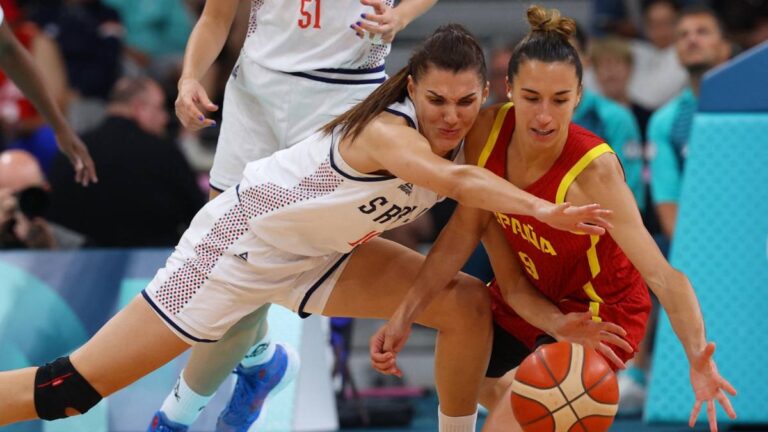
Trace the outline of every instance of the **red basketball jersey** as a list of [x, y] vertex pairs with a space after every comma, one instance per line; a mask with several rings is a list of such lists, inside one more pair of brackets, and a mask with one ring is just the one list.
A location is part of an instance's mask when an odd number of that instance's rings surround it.
[[[530, 216], [495, 213], [496, 223], [500, 224], [530, 282], [565, 312], [591, 310], [594, 320], [606, 319], [622, 326], [631, 333], [629, 342], [635, 346], [642, 339], [650, 303], [647, 287], [639, 273], [609, 234], [601, 236], [579, 234], [558, 230]], [[548, 171], [524, 190], [554, 203], [563, 203], [569, 187], [580, 173], [600, 155], [613, 151], [602, 139], [589, 131], [570, 123], [567, 140], [561, 153]], [[485, 147], [477, 163], [506, 179], [507, 151], [515, 125], [514, 110], [507, 104], [500, 109]], [[501, 326], [531, 347], [541, 331], [521, 323], [521, 319], [503, 299], [497, 285], [492, 282], [491, 289], [495, 321]], [[623, 316], [623, 306], [631, 307], [633, 316]]]

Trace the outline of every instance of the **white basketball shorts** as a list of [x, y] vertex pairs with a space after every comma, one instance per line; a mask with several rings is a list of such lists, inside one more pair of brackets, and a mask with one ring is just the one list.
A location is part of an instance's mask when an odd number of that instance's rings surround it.
[[279, 304], [304, 316], [313, 313], [321, 313], [350, 255], [337, 253], [316, 257], [300, 256], [286, 252], [266, 243], [248, 229], [248, 220], [240, 205], [235, 188], [231, 188], [205, 205], [195, 217], [164, 267], [159, 270], [142, 294], [157, 313], [175, 333], [190, 344], [198, 342], [214, 342], [221, 338], [227, 330], [241, 319], [266, 303]]

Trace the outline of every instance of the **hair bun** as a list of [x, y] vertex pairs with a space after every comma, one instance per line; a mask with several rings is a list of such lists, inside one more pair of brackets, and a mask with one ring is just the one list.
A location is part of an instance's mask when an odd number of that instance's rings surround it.
[[532, 33], [538, 32], [545, 33], [556, 33], [563, 38], [567, 39], [574, 35], [576, 31], [576, 24], [574, 20], [568, 17], [561, 16], [560, 11], [556, 9], [546, 9], [536, 5], [528, 7], [527, 14], [527, 18], [530, 25]]

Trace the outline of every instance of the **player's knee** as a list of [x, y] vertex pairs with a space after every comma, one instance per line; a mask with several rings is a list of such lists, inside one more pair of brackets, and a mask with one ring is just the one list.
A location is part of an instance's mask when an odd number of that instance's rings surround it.
[[490, 327], [491, 319], [491, 307], [489, 291], [485, 285], [479, 280], [471, 276], [460, 273], [457, 277], [454, 292], [457, 297], [456, 305], [459, 310], [459, 314], [478, 324], [488, 324]]
[[103, 398], [73, 366], [68, 357], [61, 357], [52, 362], [38, 368], [35, 376], [34, 401], [38, 417], [45, 420], [53, 420], [67, 417], [76, 413], [84, 414], [99, 402]]

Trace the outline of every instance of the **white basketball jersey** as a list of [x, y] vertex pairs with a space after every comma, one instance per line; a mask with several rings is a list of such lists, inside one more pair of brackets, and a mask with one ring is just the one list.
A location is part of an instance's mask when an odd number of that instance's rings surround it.
[[[349, 25], [362, 20], [361, 13], [374, 13], [373, 8], [361, 4], [359, 0], [252, 0], [250, 21], [243, 53], [268, 69], [285, 72], [307, 72], [325, 69], [327, 74], [346, 73], [350, 70], [378, 70], [383, 74], [384, 59], [390, 50], [389, 44], [372, 44], [369, 38], [358, 38]], [[329, 79], [341, 79], [346, 77], [335, 77], [331, 75]], [[394, 0], [384, 0], [391, 6]]]
[[[358, 173], [345, 162], [338, 149], [339, 137], [336, 133], [329, 135], [319, 132], [294, 146], [261, 160], [249, 163], [244, 170], [244, 177], [237, 190], [241, 204], [248, 218], [251, 231], [276, 248], [302, 256], [318, 256], [336, 252], [345, 253], [387, 230], [406, 224], [424, 213], [442, 198], [432, 191], [406, 182], [396, 177]], [[418, 128], [413, 104], [407, 98], [404, 103], [393, 104], [387, 111], [405, 117], [414, 128]], [[461, 154], [460, 145], [454, 154]]]

